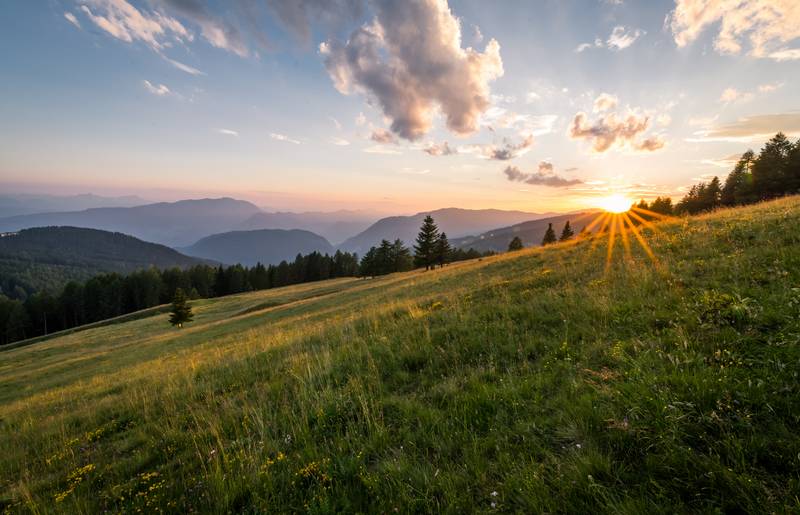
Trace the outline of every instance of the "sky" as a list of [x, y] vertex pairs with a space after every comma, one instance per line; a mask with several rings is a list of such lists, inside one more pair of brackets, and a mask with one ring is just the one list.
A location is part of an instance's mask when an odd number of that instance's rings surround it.
[[665, 195], [679, 198], [692, 183], [729, 172], [739, 155], [780, 131], [800, 138], [800, 3], [795, 0], [543, 0], [539, 1], [353, 0], [7, 0], [0, 4], [0, 188], [6, 192], [132, 194], [155, 200], [226, 196], [250, 200], [271, 210], [367, 209], [395, 214], [447, 207], [517, 209], [536, 212], [581, 210], [614, 193], [635, 199]]

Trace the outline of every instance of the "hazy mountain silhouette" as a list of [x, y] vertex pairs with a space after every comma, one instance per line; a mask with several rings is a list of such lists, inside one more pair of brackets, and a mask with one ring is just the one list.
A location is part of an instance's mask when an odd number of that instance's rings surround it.
[[300, 229], [310, 231], [320, 235], [332, 242], [339, 243], [350, 237], [359, 233], [371, 225], [379, 216], [370, 211], [350, 210], [340, 210], [332, 212], [264, 212], [256, 213], [237, 228], [243, 230], [268, 229]]
[[131, 207], [149, 203], [145, 200], [135, 195], [115, 197], [108, 197], [91, 194], [84, 194], [65, 196], [29, 194], [6, 194], [0, 196], [0, 218], [38, 213], [76, 211], [100, 207]]
[[485, 251], [489, 250], [499, 252], [506, 251], [511, 240], [516, 236], [520, 237], [525, 247], [540, 246], [548, 224], [552, 223], [557, 236], [561, 234], [564, 224], [569, 220], [575, 234], [589, 224], [594, 218], [587, 212], [582, 212], [556, 216], [529, 221], [506, 227], [496, 228], [478, 235], [452, 239], [451, 245], [462, 248], [473, 248], [479, 251]]
[[240, 263], [244, 265], [251, 266], [259, 262], [263, 264], [277, 264], [283, 260], [292, 261], [298, 253], [307, 254], [316, 251], [323, 253], [333, 253], [333, 248], [327, 240], [319, 235], [306, 230], [263, 229], [248, 231], [234, 231], [215, 234], [201, 239], [191, 246], [179, 249], [189, 255], [213, 260], [228, 264]]
[[508, 211], [493, 209], [474, 210], [455, 208], [446, 208], [433, 211], [419, 213], [409, 216], [396, 216], [384, 218], [379, 220], [361, 233], [343, 242], [339, 247], [344, 250], [358, 253], [362, 255], [373, 245], [378, 245], [383, 238], [392, 241], [399, 238], [409, 246], [414, 242], [424, 217], [429, 214], [434, 218], [440, 230], [445, 231], [450, 239], [483, 232], [493, 228], [525, 221], [543, 218], [552, 215], [552, 213], [543, 214], [517, 211]]
[[124, 233], [145, 240], [172, 246], [188, 245], [207, 235], [226, 231], [238, 226], [253, 215], [260, 211], [258, 207], [249, 202], [228, 198], [218, 198], [156, 203], [127, 208], [119, 207], [96, 208], [73, 212], [44, 213], [11, 217], [0, 219], [0, 232], [15, 231], [26, 228], [48, 226], [69, 226], [89, 228]]

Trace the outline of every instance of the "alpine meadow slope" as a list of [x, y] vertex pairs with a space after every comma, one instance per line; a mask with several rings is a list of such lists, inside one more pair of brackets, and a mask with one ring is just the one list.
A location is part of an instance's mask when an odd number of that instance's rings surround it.
[[643, 230], [656, 262], [632, 241], [629, 258], [619, 234], [609, 255], [607, 234], [455, 264], [430, 272], [414, 271], [369, 280], [341, 279], [192, 302], [195, 320], [179, 330], [170, 327], [165, 313], [95, 328], [0, 353], [0, 507], [9, 512], [363, 512], [571, 512], [575, 513], [788, 512], [800, 510], [800, 235], [800, 196], [664, 222]]

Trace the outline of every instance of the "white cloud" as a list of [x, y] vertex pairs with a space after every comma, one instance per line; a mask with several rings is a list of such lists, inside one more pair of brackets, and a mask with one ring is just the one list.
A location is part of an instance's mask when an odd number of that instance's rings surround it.
[[370, 135], [370, 139], [375, 142], [382, 144], [394, 144], [398, 143], [397, 137], [393, 134], [385, 129], [381, 128], [375, 128]]
[[747, 54], [759, 58], [771, 58], [778, 61], [800, 59], [800, 48], [787, 47], [792, 41], [800, 37], [800, 3], [795, 0], [676, 0], [675, 10], [668, 16], [667, 23], [672, 31], [675, 42], [680, 47], [684, 47], [696, 40], [702, 32], [711, 27], [719, 26], [714, 42], [715, 49], [722, 54], [738, 55], [744, 51], [744, 47], [748, 46]]
[[453, 155], [458, 153], [458, 149], [451, 147], [446, 141], [440, 144], [434, 143], [430, 143], [422, 150], [432, 156], [440, 156]]
[[774, 83], [770, 83], [759, 85], [758, 90], [762, 93], [768, 93], [776, 91], [784, 86], [784, 82], [776, 82]]
[[147, 80], [142, 80], [143, 84], [146, 90], [150, 93], [158, 96], [162, 96], [169, 95], [171, 92], [167, 86], [163, 84], [154, 85]]
[[408, 1], [376, 0], [372, 3], [375, 15], [373, 22], [356, 29], [346, 43], [331, 41], [320, 45], [320, 52], [325, 58], [325, 65], [336, 88], [343, 94], [358, 92], [368, 95], [391, 122], [391, 130], [404, 139], [417, 140], [430, 130], [434, 114], [439, 111], [444, 115], [446, 126], [455, 133], [463, 135], [477, 131], [480, 116], [490, 105], [489, 82], [503, 75], [500, 47], [496, 40], [490, 40], [482, 53], [470, 48], [462, 49], [460, 22], [451, 12], [445, 0], [422, 0]]
[[617, 51], [623, 50], [629, 47], [642, 36], [646, 35], [646, 30], [627, 28], [623, 26], [615, 26], [606, 41], [600, 38], [596, 38], [592, 43], [583, 43], [576, 47], [575, 52], [580, 53], [593, 48], [606, 48]]
[[293, 139], [285, 135], [278, 133], [270, 133], [270, 137], [275, 140], [299, 145], [301, 143], [299, 140]]
[[515, 142], [505, 137], [500, 144], [472, 145], [466, 145], [458, 148], [458, 153], [475, 154], [482, 158], [494, 160], [505, 161], [517, 158], [529, 152], [534, 143], [534, 138], [531, 134], [524, 137], [521, 141]]
[[238, 137], [240, 135], [237, 131], [229, 129], [221, 128], [216, 130], [218, 133], [223, 135], [230, 136]]
[[171, 65], [176, 68], [186, 73], [197, 76], [200, 75], [207, 75], [203, 72], [195, 68], [175, 60], [169, 58], [162, 54], [162, 58]]
[[70, 12], [64, 12], [64, 18], [68, 21], [73, 25], [79, 29], [81, 28], [81, 26], [78, 20], [74, 14]]
[[373, 145], [375, 146], [368, 147], [363, 149], [363, 152], [368, 153], [376, 154], [393, 155], [399, 155], [403, 153], [393, 148], [389, 148], [382, 145]]
[[616, 26], [613, 30], [606, 42], [609, 49], [616, 50], [622, 50], [629, 47], [640, 37], [646, 34], [645, 31], [638, 29], [627, 29], [623, 26]]
[[741, 142], [760, 142], [773, 136], [778, 132], [783, 132], [789, 136], [796, 137], [800, 134], [800, 113], [786, 113], [782, 114], [757, 115], [740, 118], [733, 122], [717, 125], [697, 132], [694, 137], [686, 140], [692, 142], [711, 142], [718, 141]]
[[329, 117], [329, 119], [334, 125], [337, 130], [341, 130], [342, 129], [342, 125], [337, 119], [333, 117]]
[[154, 49], [159, 51], [165, 48], [169, 40], [180, 41], [192, 41], [192, 36], [186, 28], [176, 19], [163, 14], [157, 11], [148, 12], [139, 10], [125, 0], [84, 0], [81, 10], [95, 25], [117, 39], [128, 42], [140, 41]]
[[553, 166], [549, 161], [540, 162], [536, 171], [528, 173], [521, 171], [517, 166], [508, 166], [503, 171], [508, 181], [515, 182], [520, 182], [533, 185], [538, 185], [552, 187], [567, 187], [582, 184], [582, 181], [578, 179], [567, 179], [556, 174]]
[[341, 146], [347, 146], [351, 144], [348, 140], [338, 137], [332, 137], [330, 142], [334, 145]]
[[592, 143], [592, 150], [597, 153], [603, 153], [614, 148], [621, 149], [627, 149], [640, 152], [650, 152], [658, 150], [664, 147], [666, 143], [662, 137], [658, 135], [644, 137], [644, 133], [650, 128], [649, 116], [630, 110], [626, 115], [621, 117], [614, 113], [609, 113], [602, 116], [593, 122], [589, 122], [587, 114], [580, 112], [576, 114], [568, 132], [569, 137], [576, 140], [584, 139]]
[[593, 112], [596, 113], [604, 112], [613, 109], [617, 106], [618, 102], [618, 98], [616, 96], [606, 93], [602, 93], [595, 99], [593, 108]]
[[720, 102], [725, 103], [743, 102], [751, 100], [753, 96], [752, 93], [742, 92], [734, 88], [726, 88], [722, 93], [719, 100]]

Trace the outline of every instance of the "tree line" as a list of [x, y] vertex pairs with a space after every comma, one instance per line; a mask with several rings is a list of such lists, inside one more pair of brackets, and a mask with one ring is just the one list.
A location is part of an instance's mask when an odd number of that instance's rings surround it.
[[453, 262], [493, 255], [493, 251], [480, 252], [471, 248], [467, 250], [452, 247], [445, 233], [440, 231], [433, 218], [429, 215], [424, 219], [413, 248], [414, 254], [399, 238], [393, 242], [383, 239], [380, 245], [371, 247], [362, 258], [360, 264], [360, 275], [372, 277], [397, 272], [401, 272], [423, 267], [427, 270]]
[[119, 316], [173, 301], [177, 290], [182, 290], [191, 299], [208, 298], [339, 277], [355, 276], [359, 274], [358, 255], [338, 250], [333, 256], [316, 252], [306, 255], [298, 254], [294, 261], [266, 266], [260, 263], [248, 268], [241, 265], [225, 266], [196, 265], [186, 269], [174, 268], [165, 269], [149, 268], [124, 275], [117, 273], [101, 273], [84, 282], [69, 281], [57, 295], [45, 290], [27, 296], [24, 300], [13, 299], [0, 295], [0, 344], [5, 344]]

